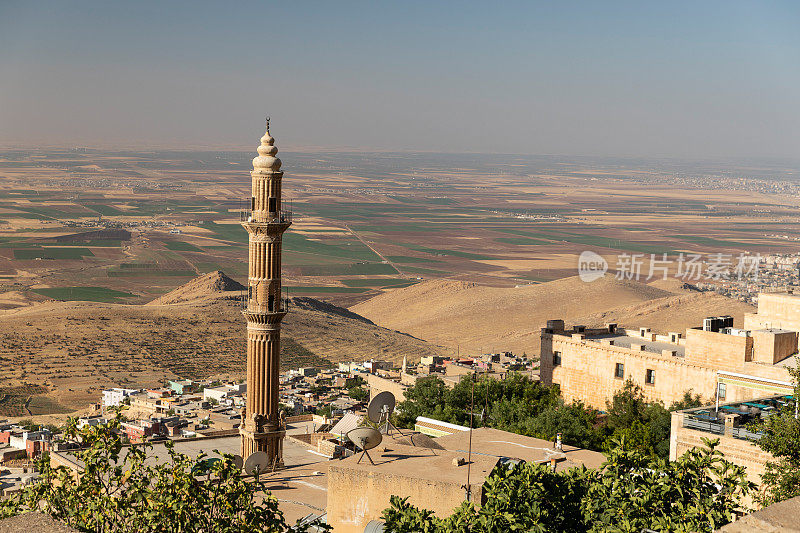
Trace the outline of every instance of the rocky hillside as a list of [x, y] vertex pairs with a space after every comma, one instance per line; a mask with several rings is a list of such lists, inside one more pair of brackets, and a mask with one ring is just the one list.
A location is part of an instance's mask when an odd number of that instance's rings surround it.
[[[19, 416], [77, 409], [98, 401], [101, 388], [112, 386], [153, 386], [173, 377], [202, 378], [214, 376], [243, 377], [246, 359], [246, 326], [238, 300], [241, 285], [221, 274], [196, 279], [146, 306], [87, 302], [48, 302], [0, 312], [0, 415]], [[351, 311], [309, 298], [300, 298], [290, 301], [290, 311], [284, 322], [282, 350], [282, 368], [316, 365], [329, 365], [341, 361], [380, 358], [400, 362], [404, 356], [416, 361], [420, 356], [443, 353], [442, 348], [398, 332], [378, 326]]]

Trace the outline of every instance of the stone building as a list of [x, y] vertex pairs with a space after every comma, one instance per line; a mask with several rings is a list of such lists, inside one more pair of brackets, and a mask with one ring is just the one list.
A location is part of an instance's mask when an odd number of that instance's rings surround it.
[[759, 299], [758, 312], [745, 315], [743, 329], [733, 328], [732, 317], [711, 317], [705, 320], [702, 327], [690, 328], [685, 333], [673, 332], [663, 335], [652, 332], [649, 328], [625, 329], [609, 324], [602, 328], [589, 329], [579, 325], [567, 330], [562, 320], [550, 320], [541, 333], [541, 381], [545, 384], [558, 383], [566, 400], [581, 400], [596, 408], [604, 408], [606, 403], [628, 378], [641, 386], [647, 399], [669, 405], [682, 397], [685, 391], [690, 390], [710, 401], [741, 401], [773, 393], [790, 394], [793, 389], [787, 368], [795, 366], [793, 355], [798, 354], [798, 332], [800, 328], [800, 297], [788, 294], [762, 294]]

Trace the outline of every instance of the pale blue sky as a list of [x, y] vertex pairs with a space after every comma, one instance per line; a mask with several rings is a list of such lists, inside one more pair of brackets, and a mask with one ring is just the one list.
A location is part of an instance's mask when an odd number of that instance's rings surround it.
[[0, 0], [0, 144], [252, 148], [260, 135], [265, 113], [273, 117], [273, 132], [282, 148], [353, 148], [371, 150], [663, 156], [799, 156], [800, 135], [800, 2], [675, 1], [499, 2], [145, 2], [41, 2]]

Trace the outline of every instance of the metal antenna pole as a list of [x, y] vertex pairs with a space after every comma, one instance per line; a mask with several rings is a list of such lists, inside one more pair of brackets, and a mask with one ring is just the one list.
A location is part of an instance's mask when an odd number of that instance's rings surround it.
[[471, 383], [471, 398], [470, 419], [469, 440], [467, 466], [467, 481], [465, 487], [466, 502], [471, 500], [471, 494], [470, 476], [471, 470], [471, 454], [472, 442], [474, 407], [474, 398], [475, 376], [474, 370], [471, 376], [472, 385]]

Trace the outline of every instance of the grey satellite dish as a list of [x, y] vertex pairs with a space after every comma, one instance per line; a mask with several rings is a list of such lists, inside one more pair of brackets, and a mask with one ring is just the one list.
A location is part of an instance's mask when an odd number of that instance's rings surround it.
[[249, 475], [255, 475], [266, 472], [268, 464], [268, 458], [265, 452], [259, 451], [250, 455], [244, 463], [244, 470]]
[[244, 460], [243, 459], [240, 455], [237, 454], [233, 456], [233, 463], [235, 467], [239, 470], [242, 470], [244, 464]]
[[359, 464], [365, 454], [374, 466], [374, 463], [369, 455], [367, 450], [374, 448], [380, 444], [382, 440], [382, 434], [377, 430], [371, 427], [360, 427], [349, 431], [346, 435], [348, 439], [361, 449], [362, 453], [358, 461]]
[[381, 423], [385, 412], [391, 413], [394, 409], [396, 405], [396, 400], [393, 394], [388, 391], [383, 391], [375, 396], [370, 402], [368, 406], [368, 418], [373, 422], [377, 424]]
[[367, 415], [370, 421], [378, 425], [381, 432], [387, 434], [393, 429], [402, 435], [403, 433], [390, 422], [390, 416], [396, 406], [396, 400], [393, 394], [388, 391], [383, 391], [375, 396], [370, 402], [367, 409]]

